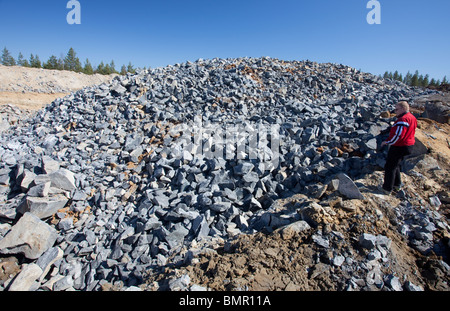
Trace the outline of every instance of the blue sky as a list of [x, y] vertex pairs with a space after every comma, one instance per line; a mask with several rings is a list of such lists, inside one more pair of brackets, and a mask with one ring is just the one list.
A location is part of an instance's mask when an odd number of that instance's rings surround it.
[[16, 59], [20, 51], [27, 59], [32, 52], [45, 62], [51, 55], [65, 56], [70, 47], [74, 48], [83, 64], [87, 57], [93, 65], [114, 60], [117, 68], [131, 61], [137, 67], [158, 67], [197, 59], [269, 56], [286, 60], [310, 60], [320, 62], [340, 63], [376, 74], [397, 70], [401, 73], [418, 71], [437, 79], [450, 78], [450, 0], [379, 0], [381, 7], [381, 25], [369, 25], [366, 20], [368, 0], [276, 0], [226, 0], [179, 0], [153, 1], [131, 0], [125, 1], [109, 0], [79, 0], [81, 7], [81, 25], [69, 25], [65, 19], [70, 10], [66, 8], [68, 0], [44, 0], [36, 1], [0, 0], [0, 49], [6, 47]]

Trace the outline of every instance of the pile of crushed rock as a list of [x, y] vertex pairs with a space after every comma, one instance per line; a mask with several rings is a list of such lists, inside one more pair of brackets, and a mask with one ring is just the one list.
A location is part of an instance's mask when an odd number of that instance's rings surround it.
[[[280, 60], [270, 58], [205, 59], [115, 77], [111, 83], [88, 87], [57, 100], [28, 119], [4, 131], [0, 138], [0, 251], [3, 255], [0, 286], [4, 290], [131, 290], [274, 289], [293, 290], [324, 289], [415, 290], [448, 288], [448, 222], [437, 210], [442, 204], [438, 197], [419, 203], [411, 188], [399, 193], [395, 207], [386, 203], [387, 197], [375, 193], [381, 175], [370, 183], [360, 181], [384, 166], [385, 152], [378, 147], [391, 119], [379, 117], [401, 99], [412, 100], [437, 91], [415, 89], [398, 82], [379, 78], [344, 65]], [[398, 248], [426, 256], [436, 256], [437, 283], [431, 286], [405, 266], [418, 263], [410, 258], [398, 259]], [[433, 171], [442, 169], [428, 163], [427, 148], [419, 142], [415, 152], [407, 164], [408, 173], [417, 177], [416, 166], [431, 165]], [[289, 264], [300, 268], [294, 277], [286, 278]], [[255, 238], [262, 243], [259, 248], [248, 242]], [[252, 258], [267, 258], [254, 264], [248, 262]], [[224, 264], [229, 256], [234, 264]], [[285, 252], [286, 247], [299, 253]], [[178, 276], [181, 266], [186, 273]]]

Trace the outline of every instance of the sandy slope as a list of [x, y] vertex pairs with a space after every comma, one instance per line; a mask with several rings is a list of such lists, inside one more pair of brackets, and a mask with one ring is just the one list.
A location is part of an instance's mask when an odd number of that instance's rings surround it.
[[0, 105], [12, 104], [23, 109], [37, 110], [50, 103], [57, 98], [63, 97], [71, 92], [76, 91], [88, 86], [109, 82], [115, 75], [104, 76], [99, 74], [89, 75], [69, 71], [49, 70], [33, 68], [26, 68], [18, 66], [11, 66], [11, 67], [0, 65]]

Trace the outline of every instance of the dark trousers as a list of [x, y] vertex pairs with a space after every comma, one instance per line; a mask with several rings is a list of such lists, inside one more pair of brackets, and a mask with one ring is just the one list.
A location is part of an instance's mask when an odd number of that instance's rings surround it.
[[412, 153], [411, 152], [412, 146], [390, 146], [388, 153], [386, 162], [385, 167], [385, 173], [384, 180], [383, 189], [388, 191], [392, 191], [394, 187], [401, 187], [401, 163], [404, 157]]

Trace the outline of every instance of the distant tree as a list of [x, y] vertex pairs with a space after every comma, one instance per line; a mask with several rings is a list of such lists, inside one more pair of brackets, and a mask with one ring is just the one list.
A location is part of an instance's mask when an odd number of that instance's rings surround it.
[[404, 83], [408, 85], [411, 85], [412, 78], [412, 74], [408, 71], [404, 79]]
[[436, 81], [434, 78], [432, 78], [429, 84], [429, 85], [434, 87], [437, 86]]
[[6, 47], [5, 47], [2, 52], [1, 61], [2, 65], [9, 66], [14, 66], [16, 65], [16, 61], [15, 60], [10, 53]]
[[421, 73], [421, 75], [419, 75], [418, 80], [418, 86], [424, 87], [424, 77]]
[[446, 76], [445, 75], [441, 84], [448, 84], [449, 83]]
[[102, 60], [101, 63], [98, 65], [96, 71], [95, 69], [95, 73], [104, 74], [105, 68], [104, 62]]
[[32, 53], [30, 56], [30, 67], [35, 68], [42, 68], [41, 62], [38, 55], [34, 56]]
[[29, 65], [28, 60], [24, 59], [23, 53], [19, 52], [17, 63], [19, 66], [26, 67], [30, 67], [30, 63]]
[[399, 78], [399, 74], [397, 70], [396, 70], [393, 75], [393, 79], [396, 80], [400, 79]]
[[427, 73], [423, 79], [423, 87], [428, 87], [430, 83], [429, 76]]
[[127, 72], [134, 73], [136, 73], [136, 70], [131, 63], [130, 61], [127, 67]]
[[126, 75], [127, 73], [127, 69], [125, 65], [122, 65], [120, 73], [120, 75]]
[[58, 59], [57, 63], [58, 63], [57, 68], [58, 70], [62, 70], [66, 69], [64, 67], [64, 57], [61, 52], [59, 59], [58, 57]]
[[111, 70], [110, 64], [106, 64], [103, 72], [104, 75], [108, 75], [112, 73]]
[[71, 47], [68, 52], [64, 60], [64, 69], [67, 70], [73, 71], [80, 72], [82, 71], [82, 67], [80, 61], [78, 57], [76, 57], [76, 53], [72, 47]]
[[410, 84], [411, 86], [415, 86], [415, 87], [419, 86], [419, 72], [416, 70], [415, 74], [412, 76]]
[[43, 68], [46, 69], [58, 69], [58, 60], [56, 56], [52, 55], [50, 57], [47, 62], [43, 64]]
[[92, 66], [89, 60], [90, 59], [86, 59], [84, 68], [83, 69], [83, 73], [90, 75], [94, 74], [94, 71]]
[[114, 60], [112, 60], [109, 66], [110, 68], [110, 74], [117, 73], [118, 73], [115, 68], [115, 65]]

